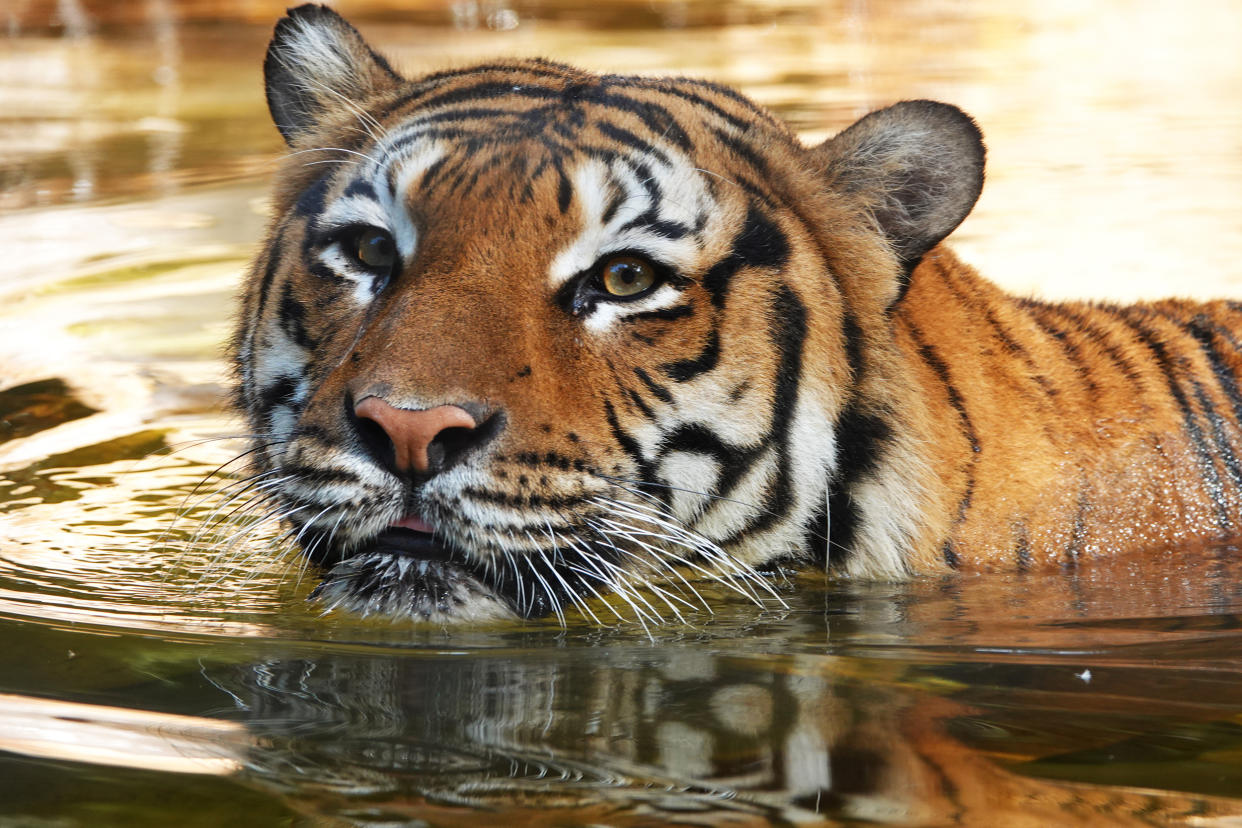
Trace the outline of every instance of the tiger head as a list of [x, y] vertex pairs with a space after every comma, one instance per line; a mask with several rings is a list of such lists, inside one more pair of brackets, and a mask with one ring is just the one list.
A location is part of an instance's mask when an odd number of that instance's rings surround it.
[[328, 572], [318, 593], [333, 606], [443, 621], [543, 615], [569, 608], [618, 607], [645, 622], [676, 614], [697, 601], [695, 581], [710, 579], [751, 595], [768, 588], [759, 572], [781, 561], [829, 561], [831, 524], [846, 509], [857, 523], [849, 569], [877, 575], [899, 575], [917, 533], [926, 468], [908, 425], [921, 414], [893, 340], [891, 312], [915, 263], [969, 213], [981, 187], [983, 151], [977, 128], [959, 109], [923, 100], [875, 112], [823, 145], [805, 149], [784, 123], [732, 90], [703, 81], [594, 74], [544, 60], [512, 60], [406, 79], [327, 7], [301, 6], [278, 24], [265, 64], [269, 110], [291, 149], [277, 172], [269, 237], [249, 276], [234, 342], [238, 404], [252, 427], [256, 479], [302, 552]]

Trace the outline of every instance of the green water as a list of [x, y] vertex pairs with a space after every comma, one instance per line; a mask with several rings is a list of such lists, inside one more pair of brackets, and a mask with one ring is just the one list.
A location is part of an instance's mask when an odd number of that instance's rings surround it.
[[[231, 545], [190, 543], [241, 447], [226, 407], [227, 374], [220, 357], [237, 283], [264, 224], [264, 182], [281, 145], [265, 114], [258, 66], [278, 5], [187, 2], [116, 4], [22, 0], [6, 10], [0, 73], [0, 475], [0, 826], [131, 825], [1064, 825], [1231, 825], [1242, 813], [1242, 561], [1237, 549], [1174, 550], [1155, 562], [1097, 561], [1071, 573], [958, 575], [893, 586], [789, 576], [763, 606], [708, 593], [716, 610], [664, 628], [542, 622], [450, 631], [322, 613], [307, 597], [316, 578], [258, 534]], [[928, 95], [969, 108], [990, 137], [990, 180], [979, 210], [953, 238], [968, 259], [1014, 288], [1066, 295], [1242, 294], [1242, 61], [1242, 12], [1222, 0], [1174, 16], [1159, 3], [1105, 3], [1092, 12], [1033, 4], [986, 8], [931, 2], [822, 3], [341, 3], [369, 37], [413, 71], [495, 54], [544, 54], [603, 69], [697, 73], [739, 85], [816, 139], [887, 101]]]

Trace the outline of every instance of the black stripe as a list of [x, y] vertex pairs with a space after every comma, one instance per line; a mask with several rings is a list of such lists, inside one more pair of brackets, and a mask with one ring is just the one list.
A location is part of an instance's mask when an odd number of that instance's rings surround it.
[[[1188, 321], [1179, 323], [1195, 338], [1210, 365], [1217, 384], [1228, 400], [1232, 409], [1235, 423], [1242, 424], [1242, 392], [1239, 388], [1236, 376], [1229, 365], [1225, 355], [1235, 356], [1242, 348], [1229, 331], [1218, 325], [1205, 314], [1200, 313]], [[1216, 337], [1224, 341], [1228, 349], [1223, 353], [1217, 346]], [[1176, 322], [1172, 315], [1165, 313], [1166, 318]]]
[[300, 377], [287, 375], [279, 378], [271, 384], [261, 389], [259, 393], [259, 399], [260, 411], [265, 414], [269, 414], [277, 406], [291, 403], [294, 398]]
[[1049, 305], [1029, 299], [1019, 298], [1016, 304], [1025, 310], [1032, 321], [1044, 334], [1056, 341], [1070, 363], [1079, 381], [1086, 387], [1088, 393], [1092, 398], [1099, 391], [1098, 386], [1091, 374], [1091, 366], [1085, 358], [1078, 344], [1071, 340], [1069, 336], [1070, 331], [1049, 319]]
[[368, 181], [361, 179], [356, 179], [349, 184], [343, 192], [342, 197], [347, 198], [357, 196], [361, 196], [372, 200], [376, 200], [376, 194], [372, 184]]
[[1154, 358], [1157, 366], [1165, 378], [1169, 392], [1182, 414], [1184, 429], [1191, 443], [1200, 465], [1200, 475], [1216, 512], [1216, 523], [1224, 530], [1232, 526], [1222, 481], [1216, 468], [1211, 451], [1189, 400], [1179, 384], [1179, 371], [1168, 351], [1155, 333], [1145, 325], [1147, 317], [1142, 308], [1130, 307], [1112, 311], [1123, 324], [1130, 328]]
[[[609, 400], [604, 400], [604, 405], [607, 423], [614, 440], [622, 451], [633, 463], [636, 467], [637, 471], [636, 475], [639, 481], [655, 482], [655, 463], [647, 461], [643, 456], [641, 448], [636, 440], [624, 430], [619, 421], [614, 408]], [[671, 502], [671, 490], [665, 486], [658, 486], [653, 494], [657, 497], [666, 505]]]
[[1059, 392], [1049, 381], [1042, 366], [1035, 360], [1022, 344], [1015, 339], [1006, 325], [1002, 324], [987, 299], [978, 295], [973, 285], [968, 286], [971, 291], [969, 295], [965, 292], [966, 288], [951, 277], [950, 271], [942, 266], [937, 267], [943, 275], [942, 282], [962, 304], [984, 318], [996, 338], [1007, 352], [1021, 360], [1026, 370], [1019, 375], [1007, 374], [1016, 386], [1024, 385], [1023, 379], [1028, 378], [1036, 383], [1047, 397], [1055, 398]]
[[435, 182], [445, 170], [452, 156], [444, 155], [437, 159], [424, 170], [420, 181], [419, 188], [423, 190], [427, 190], [431, 188]]
[[346, 279], [318, 260], [311, 260], [307, 262], [307, 269], [310, 274], [329, 283], [338, 284], [345, 283]]
[[[285, 227], [282, 223], [277, 229], [273, 239], [266, 249], [267, 256], [257, 298], [255, 312], [251, 322], [252, 336], [257, 336], [257, 330], [262, 320], [266, 307], [269, 295], [281, 260], [278, 253], [284, 248]], [[252, 351], [255, 347], [252, 342]]]
[[958, 569], [960, 566], [960, 558], [955, 545], [952, 539], [946, 540], [942, 548], [942, 557], [945, 563], [952, 569]]
[[667, 388], [654, 381], [646, 371], [640, 367], [636, 367], [634, 370], [635, 375], [639, 378], [653, 395], [662, 402], [670, 405], [673, 401], [673, 397]]
[[296, 345], [308, 351], [313, 349], [316, 343], [308, 334], [305, 323], [306, 315], [306, 308], [293, 294], [293, 282], [285, 282], [282, 289], [279, 310], [279, 321], [281, 329]]
[[603, 135], [643, 154], [654, 158], [666, 165], [670, 164], [669, 158], [662, 150], [648, 142], [642, 140], [632, 132], [606, 121], [598, 121], [594, 125]]
[[851, 557], [862, 514], [851, 490], [862, 479], [876, 469], [892, 436], [892, 428], [886, 420], [852, 405], [842, 412], [834, 425], [836, 447], [836, 474], [830, 485], [827, 499], [831, 518], [830, 524], [833, 565], [842, 565]]
[[[515, 84], [511, 81], [484, 81], [472, 85], [454, 88], [419, 101], [419, 108], [425, 110], [441, 107], [447, 107], [458, 103], [488, 100], [510, 96], [542, 100], [553, 100], [561, 98], [559, 91], [535, 84]], [[404, 103], [399, 98], [386, 111], [393, 111]]]
[[1085, 479], [1080, 484], [1075, 515], [1070, 541], [1066, 549], [1066, 567], [1071, 569], [1076, 567], [1081, 554], [1084, 548], [1087, 530], [1086, 522], [1088, 511], [1091, 506], [1089, 487]]
[[[977, 433], [966, 410], [963, 399], [953, 383], [947, 366], [930, 343], [925, 342], [922, 332], [911, 322], [907, 322], [908, 329], [918, 349], [920, 358], [937, 376], [944, 388], [948, 401], [958, 415], [963, 436], [967, 439], [972, 451], [971, 459], [964, 470], [966, 474], [965, 490], [959, 502], [956, 516], [950, 533], [963, 523], [972, 502], [975, 482], [974, 466], [978, 461], [982, 450]], [[946, 562], [953, 567], [957, 566], [958, 556], [950, 538], [945, 544], [943, 551]]]
[[[525, 76], [532, 75], [536, 77], [564, 80], [581, 72], [565, 64], [543, 58], [532, 58], [523, 61], [519, 64], [503, 63], [481, 64], [460, 69], [446, 69], [423, 77], [419, 82], [419, 86], [414, 92], [420, 94], [441, 86], [452, 80], [490, 73], [504, 73], [517, 76]], [[390, 110], [402, 105], [398, 102], [390, 106]]]
[[[663, 93], [679, 97], [707, 110], [739, 131], [747, 131], [752, 127], [753, 123], [750, 117], [743, 118], [729, 112], [718, 105], [702, 96], [673, 84], [656, 82], [647, 85]], [[758, 115], [770, 123], [775, 123], [771, 115], [735, 91], [709, 82], [697, 82], [693, 80], [678, 79], [677, 84], [685, 83], [702, 86], [746, 105], [750, 115]], [[631, 82], [642, 82], [641, 79], [630, 79]]]
[[742, 267], [765, 267], [778, 268], [784, 266], [789, 256], [789, 244], [783, 232], [760, 210], [753, 203], [749, 209], [743, 228], [735, 240], [730, 254], [709, 269], [703, 279], [703, 286], [709, 292], [713, 305], [718, 308], [723, 307], [726, 302], [731, 280]]
[[720, 468], [715, 491], [728, 492], [749, 469], [750, 465], [762, 449], [763, 445], [750, 449], [733, 446], [725, 442], [710, 428], [701, 424], [694, 423], [682, 425], [662, 436], [657, 454], [660, 461], [670, 452], [688, 452], [709, 456]]
[[1242, 490], [1242, 467], [1239, 463], [1235, 450], [1229, 439], [1228, 432], [1232, 431], [1236, 434], [1237, 429], [1219, 413], [1202, 384], [1190, 377], [1189, 381], [1194, 389], [1196, 399], [1211, 428], [1212, 439], [1236, 493]]
[[[826, 569], [829, 562], [830, 554], [829, 550], [831, 527], [835, 525], [836, 517], [830, 517], [829, 507], [832, 499], [823, 499], [808, 519], [803, 529], [804, 539], [803, 545], [809, 556], [810, 562], [820, 569]], [[847, 501], [847, 506], [857, 510], [852, 501]]]
[[717, 330], [713, 328], [709, 333], [708, 340], [700, 354], [693, 358], [674, 361], [660, 365], [660, 370], [672, 379], [678, 382], [685, 382], [715, 368], [718, 363], [720, 352], [720, 342]]
[[467, 487], [461, 490], [462, 495], [478, 501], [494, 504], [498, 504], [517, 509], [533, 507], [563, 508], [578, 507], [583, 502], [580, 496], [548, 496], [529, 491], [517, 493], [497, 492], [475, 487]]
[[627, 395], [644, 417], [650, 420], [654, 420], [654, 413], [650, 407], [637, 391], [627, 387], [624, 389]]
[[747, 162], [762, 177], [766, 177], [768, 173], [768, 165], [764, 156], [747, 142], [739, 135], [734, 135], [722, 129], [713, 128], [712, 131], [719, 144], [727, 148]]
[[668, 321], [692, 316], [694, 312], [693, 306], [688, 304], [631, 314], [627, 318], [634, 321], [645, 320], [657, 320]]
[[749, 453], [747, 468], [767, 445], [775, 448], [775, 479], [767, 489], [761, 509], [743, 526], [721, 544], [734, 543], [741, 537], [765, 530], [788, 514], [794, 503], [790, 464], [790, 432], [799, 397], [804, 346], [807, 334], [807, 314], [805, 305], [788, 285], [781, 284], [771, 302], [769, 335], [778, 355], [778, 369], [774, 380], [772, 413], [768, 433], [761, 446]]
[[[1050, 304], [1045, 306], [1047, 312], [1066, 318], [1072, 323], [1073, 329], [1101, 349], [1121, 374], [1134, 385], [1139, 392], [1146, 392], [1146, 386], [1141, 373], [1122, 350], [1110, 338], [1109, 332], [1096, 326], [1089, 317], [1064, 304]], [[1110, 307], [1102, 304], [1091, 307], [1098, 311], [1108, 312]]]
[[299, 483], [331, 484], [335, 483], [356, 484], [360, 482], [357, 475], [343, 469], [318, 467], [287, 463], [281, 465], [281, 472], [286, 475], [297, 478]]
[[685, 152], [691, 152], [694, 144], [671, 112], [664, 106], [650, 102], [642, 102], [614, 92], [605, 92], [589, 98], [591, 103], [628, 113], [638, 118], [651, 133], [675, 144]]
[[330, 182], [330, 175], [324, 175], [307, 187], [299, 196], [294, 207], [296, 213], [301, 216], [308, 217], [315, 217], [323, 211]]

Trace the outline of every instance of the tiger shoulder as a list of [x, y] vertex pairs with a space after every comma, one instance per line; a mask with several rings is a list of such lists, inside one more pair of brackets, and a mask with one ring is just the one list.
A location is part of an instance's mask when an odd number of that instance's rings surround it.
[[325, 568], [319, 594], [332, 605], [441, 620], [556, 614], [610, 595], [642, 618], [678, 614], [691, 579], [713, 578], [750, 595], [769, 589], [761, 571], [787, 562], [882, 579], [961, 568], [1033, 568], [1234, 538], [1242, 511], [1241, 307], [1235, 302], [1111, 304], [1038, 301], [1003, 293], [940, 244], [972, 209], [983, 184], [985, 148], [977, 124], [953, 105], [908, 100], [874, 112], [825, 142], [808, 148], [774, 115], [727, 87], [692, 79], [596, 74], [546, 60], [504, 60], [407, 79], [329, 8], [302, 5], [278, 24], [265, 64], [268, 106], [291, 151], [277, 169], [273, 221], [246, 284], [234, 340], [238, 406], [251, 426], [254, 475], [264, 476], [264, 497], [306, 556]]

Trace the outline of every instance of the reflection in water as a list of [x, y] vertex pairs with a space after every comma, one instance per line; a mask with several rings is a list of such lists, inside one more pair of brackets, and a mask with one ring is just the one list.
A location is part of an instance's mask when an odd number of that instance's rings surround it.
[[[1140, 817], [1160, 822], [1191, 815], [1238, 814], [1242, 808], [1206, 795], [1165, 794], [1042, 780], [1003, 767], [985, 752], [1018, 753], [996, 738], [1010, 722], [982, 719], [964, 703], [940, 697], [961, 686], [925, 671], [825, 657], [749, 657], [696, 647], [622, 648], [556, 651], [518, 661], [506, 653], [390, 656], [341, 655], [271, 660], [245, 667], [210, 670], [209, 675], [234, 701], [256, 740], [245, 761], [250, 784], [283, 791], [305, 812], [356, 821], [422, 819], [441, 825], [483, 814], [559, 813], [559, 820], [582, 821], [589, 815], [615, 825], [674, 819], [691, 825], [817, 823], [824, 819], [924, 825], [946, 824], [973, 813], [967, 824], [1047, 825], [1092, 818], [1121, 824]], [[1186, 726], [1183, 738], [1194, 740], [1194, 727]]]

